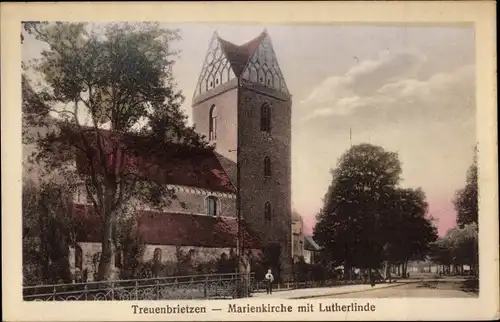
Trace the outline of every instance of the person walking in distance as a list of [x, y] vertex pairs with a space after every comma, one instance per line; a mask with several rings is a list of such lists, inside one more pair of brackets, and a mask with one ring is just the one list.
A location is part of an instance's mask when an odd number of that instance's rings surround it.
[[272, 270], [270, 269], [268, 269], [268, 271], [266, 275], [265, 274], [266, 286], [267, 294], [272, 294], [272, 284], [274, 280], [274, 275], [273, 277]]

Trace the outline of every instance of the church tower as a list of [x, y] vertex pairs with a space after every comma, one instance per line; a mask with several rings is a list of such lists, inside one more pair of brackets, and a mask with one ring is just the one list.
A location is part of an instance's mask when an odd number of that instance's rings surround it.
[[239, 188], [239, 207], [242, 218], [259, 236], [265, 245], [268, 256], [276, 259], [276, 263], [270, 265], [281, 271], [281, 278], [291, 274], [291, 112], [292, 100], [279, 66], [268, 32], [264, 31], [256, 38], [239, 46], [222, 39], [215, 33], [212, 37], [193, 98], [193, 120], [197, 131], [215, 144], [217, 153], [239, 165], [239, 173], [234, 180], [240, 180], [234, 184]]

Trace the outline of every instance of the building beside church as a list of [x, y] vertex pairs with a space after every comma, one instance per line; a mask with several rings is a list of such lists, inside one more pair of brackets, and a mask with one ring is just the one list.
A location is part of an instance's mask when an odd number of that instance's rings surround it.
[[299, 213], [294, 210], [292, 213], [292, 257], [294, 263], [299, 262], [300, 258], [304, 256], [304, 231], [303, 233], [304, 225], [303, 218]]
[[[179, 262], [179, 256], [191, 262], [191, 267], [200, 267], [205, 263], [215, 260], [234, 251], [237, 244], [237, 217], [239, 212], [242, 219], [242, 247], [255, 253], [267, 253], [268, 264], [279, 277], [285, 278], [292, 273], [291, 168], [291, 95], [288, 90], [268, 33], [264, 30], [258, 37], [242, 45], [235, 45], [221, 38], [215, 32], [210, 42], [192, 101], [193, 120], [196, 130], [215, 145], [215, 151], [195, 153], [182, 153], [182, 147], [173, 145], [168, 148], [174, 152], [154, 160], [154, 172], [145, 174], [148, 180], [157, 180], [173, 189], [177, 197], [169, 207], [161, 212], [154, 211], [145, 204], [136, 209], [137, 229], [146, 245], [142, 261], [156, 259], [162, 262]], [[71, 270], [86, 271], [90, 280], [97, 267], [96, 260], [100, 251], [101, 231], [100, 220], [92, 210], [92, 207], [82, 192], [76, 195], [73, 201], [73, 213], [79, 220], [76, 247], [71, 249]], [[119, 270], [124, 260], [118, 251], [112, 263]], [[150, 156], [139, 156], [139, 162], [151, 163]], [[86, 165], [77, 158], [76, 167], [81, 171]], [[137, 144], [132, 137], [131, 144]]]
[[312, 237], [313, 236], [304, 236], [304, 252], [303, 250], [304, 258], [305, 262], [309, 264], [314, 264], [318, 262], [318, 257], [320, 253], [321, 249], [321, 247], [316, 243]]

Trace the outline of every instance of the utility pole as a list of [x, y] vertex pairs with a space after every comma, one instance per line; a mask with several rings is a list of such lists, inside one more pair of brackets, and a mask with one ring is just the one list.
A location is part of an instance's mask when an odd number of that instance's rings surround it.
[[349, 137], [350, 143], [350, 147], [352, 147], [352, 128], [350, 128], [349, 131]]
[[[236, 167], [236, 204], [237, 226], [237, 230], [236, 249], [238, 264], [241, 259], [241, 251], [242, 247], [241, 234], [241, 222], [240, 199], [240, 174], [239, 157], [238, 159], [239, 151], [239, 144], [238, 147], [234, 150], [229, 150], [229, 152], [236, 152], [237, 154]], [[239, 264], [237, 267], [237, 271], [239, 274]]]

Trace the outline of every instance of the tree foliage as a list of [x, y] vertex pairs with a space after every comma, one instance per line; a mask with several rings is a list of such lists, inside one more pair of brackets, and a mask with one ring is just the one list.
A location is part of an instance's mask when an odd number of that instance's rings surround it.
[[324, 199], [324, 205], [318, 216], [318, 222], [314, 229], [314, 237], [335, 265], [343, 265], [348, 272], [351, 267], [366, 269], [379, 268], [385, 260], [394, 263], [403, 262], [416, 255], [425, 256], [430, 242], [436, 239], [436, 229], [426, 217], [427, 205], [423, 191], [399, 188], [401, 167], [397, 154], [385, 151], [382, 147], [365, 144], [352, 146], [339, 160], [336, 169], [332, 170], [333, 178]]
[[476, 223], [467, 224], [462, 227], [456, 227], [448, 231], [446, 235], [441, 238], [433, 245], [431, 255], [431, 260], [444, 266], [457, 265], [469, 265], [474, 272], [478, 272], [479, 257], [478, 246], [478, 227]]
[[385, 259], [392, 264], [404, 264], [409, 260], [424, 260], [431, 249], [431, 244], [437, 240], [437, 230], [430, 219], [426, 217], [428, 209], [425, 194], [421, 189], [405, 189], [399, 188], [394, 191], [392, 203], [392, 207], [389, 207], [391, 213], [386, 217], [385, 230], [387, 233], [387, 238], [385, 246]]
[[30, 285], [44, 283], [71, 282], [72, 277], [68, 268], [69, 252], [68, 246], [74, 242], [74, 227], [70, 217], [67, 200], [71, 197], [71, 192], [58, 183], [48, 181], [39, 186], [27, 179], [23, 184], [22, 199], [23, 229], [23, 269], [24, 283]]
[[[101, 255], [98, 272], [98, 279], [108, 279], [110, 272], [110, 264], [116, 242], [117, 223], [122, 210], [135, 201], [141, 204], [163, 207], [170, 203], [175, 194], [165, 186], [136, 174], [139, 165], [127, 161], [146, 156], [153, 158], [160, 153], [169, 153], [160, 144], [173, 142], [197, 149], [209, 149], [204, 140], [192, 128], [186, 125], [186, 118], [181, 109], [183, 94], [177, 90], [172, 70], [177, 54], [172, 48], [172, 43], [180, 39], [178, 31], [163, 29], [153, 23], [90, 25], [83, 23], [32, 23], [24, 28], [37, 40], [45, 44], [48, 49], [43, 51], [39, 60], [31, 62], [30, 68], [43, 78], [42, 85], [36, 88], [24, 86], [28, 94], [23, 109], [27, 127], [48, 127], [47, 120], [52, 120], [51, 127], [46, 136], [33, 139], [37, 148], [32, 160], [35, 165], [44, 164], [37, 171], [65, 176], [74, 172], [75, 155], [84, 159], [86, 166], [70, 184], [74, 186], [83, 186], [96, 212], [101, 218], [103, 230]], [[139, 145], [130, 150], [127, 143], [131, 136], [142, 138]], [[32, 76], [26, 72], [26, 82]]]
[[468, 170], [466, 180], [466, 184], [464, 188], [457, 191], [454, 201], [454, 205], [457, 212], [457, 224], [462, 227], [468, 224], [474, 223], [478, 223], [478, 182], [477, 153], [477, 149], [475, 149], [474, 154], [473, 163]]

